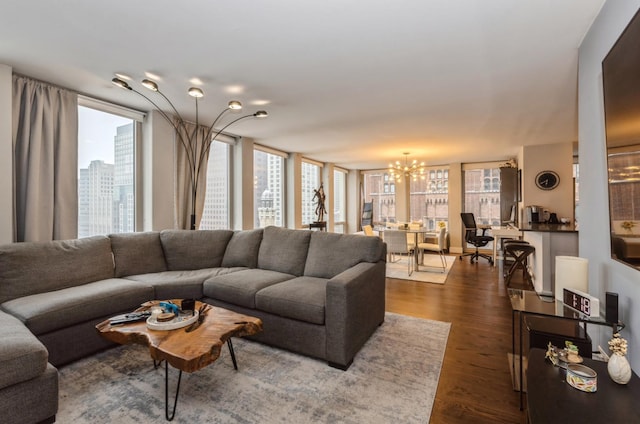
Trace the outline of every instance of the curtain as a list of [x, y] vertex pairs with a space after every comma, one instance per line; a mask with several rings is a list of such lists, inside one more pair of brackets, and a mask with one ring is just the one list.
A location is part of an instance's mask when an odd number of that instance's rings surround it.
[[78, 127], [77, 94], [69, 91], [21, 76], [13, 75], [13, 132], [14, 180], [15, 241], [47, 241], [59, 239], [68, 239], [77, 237], [78, 204], [77, 199], [77, 149]]
[[[194, 163], [197, 168], [204, 138], [208, 128], [200, 126], [195, 134], [196, 125], [186, 122], [175, 121], [176, 126], [180, 129], [180, 134], [175, 134], [175, 155], [176, 159], [175, 176], [174, 204], [175, 208], [174, 215], [175, 219], [174, 226], [180, 229], [191, 229], [192, 197], [191, 175], [194, 171]], [[199, 228], [205, 202], [207, 168], [209, 151], [207, 151], [202, 161], [197, 177], [197, 191], [195, 208], [196, 220], [195, 229]], [[189, 149], [188, 151], [180, 140], [180, 136]]]

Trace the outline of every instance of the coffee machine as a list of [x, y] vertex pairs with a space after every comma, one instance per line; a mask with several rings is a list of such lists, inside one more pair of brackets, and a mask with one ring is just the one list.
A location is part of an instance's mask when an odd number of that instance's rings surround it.
[[530, 205], [525, 207], [525, 221], [529, 223], [538, 223], [542, 221], [542, 213], [543, 207], [534, 205]]

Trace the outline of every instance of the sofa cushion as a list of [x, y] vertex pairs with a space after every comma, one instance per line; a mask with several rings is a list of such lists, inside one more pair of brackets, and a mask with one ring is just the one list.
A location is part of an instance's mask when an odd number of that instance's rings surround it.
[[199, 299], [203, 297], [203, 291], [202, 286], [204, 281], [209, 278], [215, 276], [246, 269], [247, 268], [207, 268], [203, 269], [174, 271], [167, 271], [155, 273], [143, 274], [128, 276], [126, 278], [153, 286], [155, 293], [154, 299], [164, 300], [169, 299]]
[[0, 389], [25, 381], [35, 378], [43, 373], [47, 367], [48, 353], [44, 346], [27, 328], [23, 323], [13, 316], [0, 312], [0, 353]]
[[289, 318], [321, 325], [324, 324], [325, 318], [326, 287], [328, 279], [303, 276], [272, 285], [261, 290], [256, 293], [256, 309]]
[[234, 233], [230, 230], [165, 230], [160, 233], [161, 244], [164, 252], [164, 256], [168, 270], [196, 270], [200, 269], [220, 267], [229, 241]]
[[264, 233], [258, 256], [258, 268], [270, 270], [299, 276], [303, 275], [311, 235], [312, 231], [287, 229], [271, 226], [264, 229]]
[[227, 246], [221, 266], [224, 267], [241, 267], [256, 268], [258, 261], [258, 254], [263, 235], [263, 229], [236, 231]]
[[16, 299], [3, 303], [0, 308], [6, 312], [20, 319], [34, 334], [38, 335], [123, 311], [136, 309], [143, 303], [154, 298], [154, 289], [150, 285], [126, 279], [113, 278], [55, 291], [28, 296]]
[[369, 262], [373, 263], [384, 259], [384, 243], [380, 238], [350, 234], [339, 234], [323, 232], [312, 232], [305, 268], [304, 275], [322, 278], [331, 278], [361, 262]]
[[216, 299], [237, 305], [249, 308], [255, 308], [255, 294], [260, 290], [271, 285], [293, 278], [293, 275], [273, 271], [257, 269], [249, 269], [241, 271], [235, 272], [210, 278], [205, 281], [203, 285], [203, 292], [204, 296]]
[[28, 242], [7, 244], [0, 246], [0, 303], [16, 298], [75, 286], [107, 278], [111, 278], [115, 275], [110, 240], [104, 236], [96, 236], [81, 239], [46, 242]]
[[111, 244], [113, 252], [115, 264], [115, 277], [122, 277], [130, 275], [165, 271], [167, 270], [159, 232], [142, 232], [138, 233], [132, 233], [110, 234]]

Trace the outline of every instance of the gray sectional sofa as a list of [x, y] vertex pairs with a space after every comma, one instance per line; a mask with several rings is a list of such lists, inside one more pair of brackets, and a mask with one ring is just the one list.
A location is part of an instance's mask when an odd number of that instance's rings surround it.
[[82, 239], [41, 243], [17, 243], [0, 246], [0, 416], [3, 422], [16, 423], [53, 422], [57, 408], [57, 367], [111, 346], [95, 329], [96, 324], [114, 315], [130, 311], [149, 299], [192, 298], [261, 318], [265, 330], [252, 338], [261, 342], [324, 360], [333, 366], [347, 369], [358, 351], [384, 319], [385, 301], [385, 246], [380, 238], [268, 227], [264, 229], [241, 231], [216, 230], [206, 231], [171, 230], [90, 237]]

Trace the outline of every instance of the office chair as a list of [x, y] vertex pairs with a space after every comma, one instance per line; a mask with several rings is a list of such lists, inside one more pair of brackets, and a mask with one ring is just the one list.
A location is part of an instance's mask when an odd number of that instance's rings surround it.
[[482, 234], [478, 236], [477, 230], [478, 230], [473, 213], [460, 213], [465, 229], [465, 241], [469, 244], [475, 246], [475, 252], [472, 252], [460, 255], [460, 260], [462, 260], [463, 256], [471, 256], [470, 262], [473, 264], [475, 259], [482, 257], [488, 260], [491, 265], [493, 265], [493, 259], [490, 255], [479, 253], [479, 247], [485, 247], [489, 242], [494, 240], [494, 238], [490, 236], [486, 236], [485, 233], [486, 229], [482, 229]]

